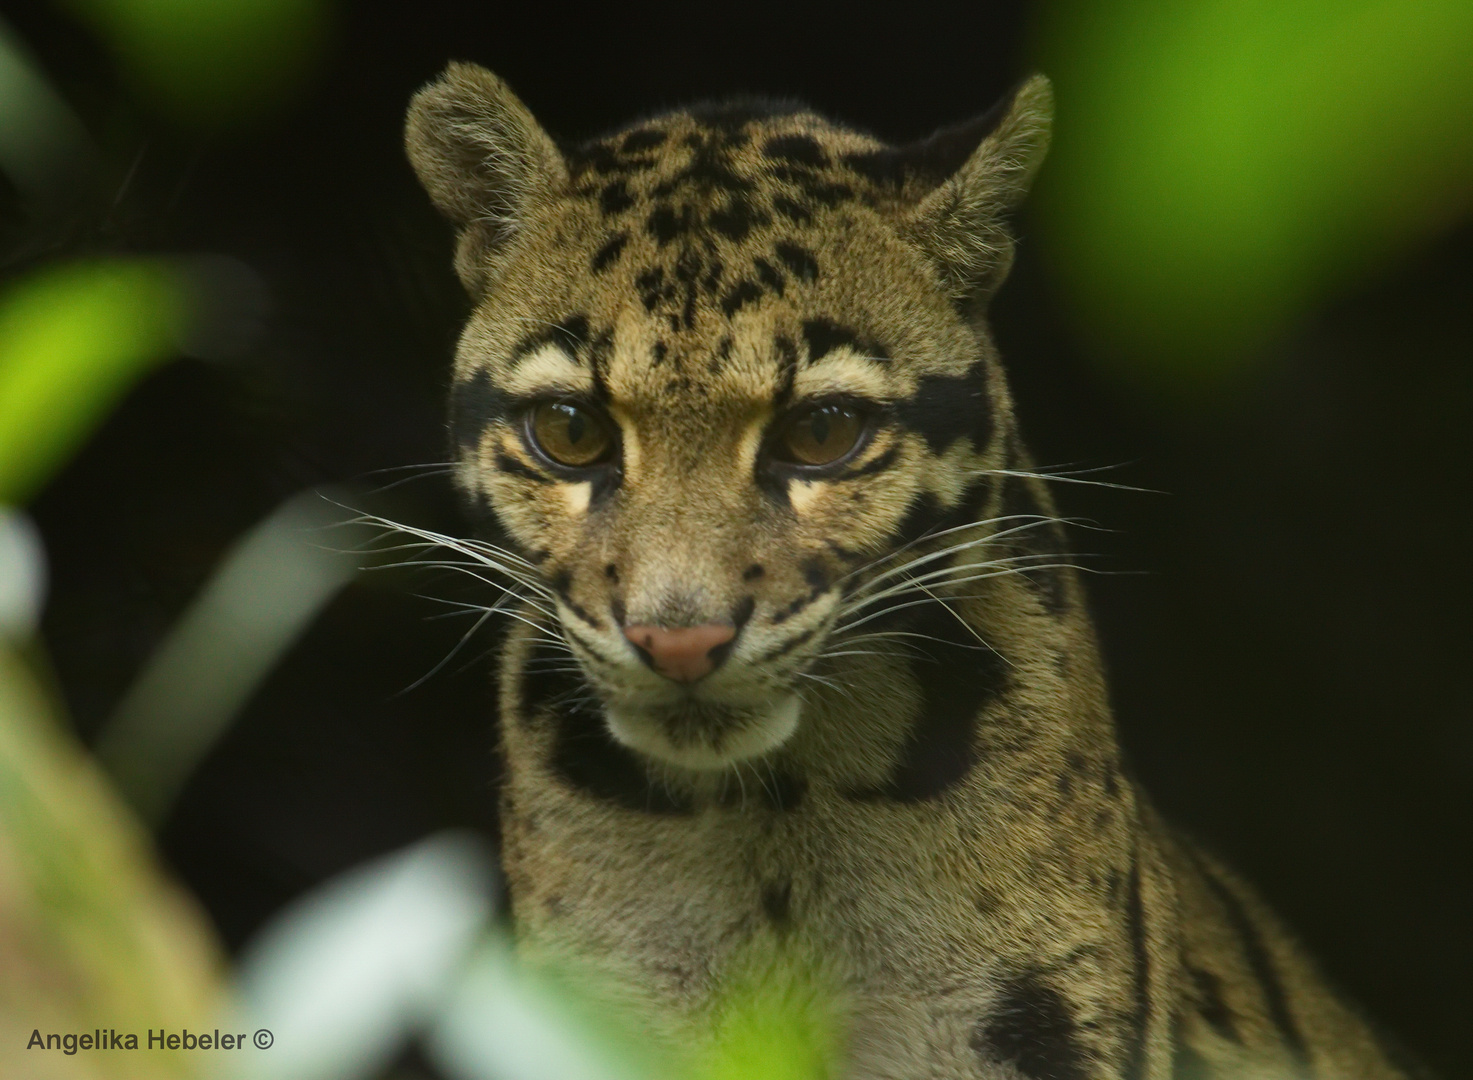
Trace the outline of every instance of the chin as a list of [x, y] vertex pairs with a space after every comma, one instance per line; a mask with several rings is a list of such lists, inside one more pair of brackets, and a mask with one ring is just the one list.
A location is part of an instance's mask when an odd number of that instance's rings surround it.
[[762, 756], [782, 746], [797, 729], [802, 703], [791, 693], [771, 703], [739, 706], [693, 699], [672, 704], [649, 705], [605, 704], [607, 729], [619, 743], [660, 762], [697, 771], [716, 771]]

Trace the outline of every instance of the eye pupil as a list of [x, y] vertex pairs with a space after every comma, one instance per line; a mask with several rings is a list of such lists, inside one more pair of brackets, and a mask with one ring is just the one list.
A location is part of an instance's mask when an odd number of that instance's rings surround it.
[[585, 408], [565, 402], [552, 402], [536, 406], [530, 414], [526, 430], [528, 438], [544, 456], [561, 465], [577, 468], [598, 464], [612, 452], [614, 444], [608, 424]]
[[800, 465], [819, 466], [831, 464], [846, 456], [855, 448], [864, 432], [864, 425], [860, 414], [848, 407], [832, 404], [816, 407], [797, 415], [787, 426], [776, 447], [777, 454], [784, 460]]
[[830, 433], [830, 423], [826, 414], [830, 410], [824, 409], [814, 413], [811, 422], [813, 440], [817, 445], [822, 446], [828, 441]]

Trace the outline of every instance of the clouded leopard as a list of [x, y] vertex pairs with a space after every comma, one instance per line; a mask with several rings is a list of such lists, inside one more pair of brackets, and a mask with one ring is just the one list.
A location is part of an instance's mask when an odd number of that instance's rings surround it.
[[850, 1033], [828, 1064], [835, 1078], [1371, 1080], [1407, 1076], [1242, 881], [1164, 826], [1122, 767], [1095, 642], [1048, 490], [1029, 465], [985, 312], [1012, 259], [1007, 222], [1047, 149], [1050, 84], [1035, 76], [986, 116], [899, 148], [791, 105], [739, 100], [672, 111], [579, 146], [557, 144], [496, 75], [457, 63], [413, 99], [406, 128], [409, 157], [435, 204], [458, 228], [455, 268], [476, 304], [458, 344], [451, 408], [457, 483], [493, 538], [461, 546], [510, 582], [516, 623], [501, 660], [504, 856], [519, 935], [526, 945], [595, 959], [675, 1037], [703, 1039], [721, 985], [758, 945], [821, 967], [838, 987]]

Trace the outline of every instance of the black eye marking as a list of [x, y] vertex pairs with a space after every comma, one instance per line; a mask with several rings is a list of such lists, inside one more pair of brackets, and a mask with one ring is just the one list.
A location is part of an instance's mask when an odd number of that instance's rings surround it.
[[847, 481], [879, 473], [891, 467], [899, 455], [899, 446], [893, 444], [864, 464], [845, 471], [836, 476], [836, 480]]
[[551, 478], [534, 470], [519, 460], [503, 452], [498, 452], [496, 456], [496, 466], [500, 471], [536, 482], [546, 484], [552, 482]]
[[455, 384], [452, 390], [450, 406], [450, 430], [453, 441], [463, 454], [470, 454], [480, 446], [485, 431], [492, 423], [505, 417], [511, 408], [511, 400], [496, 386], [489, 372], [479, 370]]
[[918, 381], [916, 390], [910, 397], [895, 404], [894, 413], [903, 424], [924, 437], [932, 451], [939, 454], [961, 437], [968, 437], [978, 451], [985, 449], [992, 434], [992, 418], [986, 366], [980, 360], [959, 376], [922, 376]]

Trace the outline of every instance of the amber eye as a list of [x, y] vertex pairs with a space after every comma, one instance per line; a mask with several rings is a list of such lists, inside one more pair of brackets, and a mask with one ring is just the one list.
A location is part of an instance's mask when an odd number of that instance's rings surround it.
[[530, 437], [540, 451], [557, 464], [575, 468], [595, 465], [607, 458], [613, 450], [613, 439], [606, 423], [591, 411], [565, 402], [552, 402], [536, 406], [530, 416], [528, 426]]
[[853, 409], [842, 405], [830, 404], [806, 410], [790, 420], [782, 430], [776, 448], [780, 457], [793, 463], [810, 466], [819, 466], [831, 464], [846, 456], [856, 447], [864, 431], [863, 417]]

